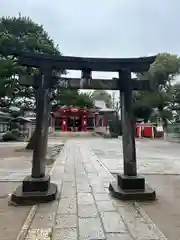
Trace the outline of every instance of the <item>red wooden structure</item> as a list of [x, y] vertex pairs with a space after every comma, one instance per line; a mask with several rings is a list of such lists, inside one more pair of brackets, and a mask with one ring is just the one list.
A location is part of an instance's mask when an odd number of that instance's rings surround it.
[[136, 133], [137, 137], [147, 137], [154, 138], [154, 128], [153, 124], [147, 124], [149, 123], [142, 124], [144, 123], [138, 123], [140, 124], [136, 124]]
[[84, 108], [65, 107], [61, 107], [54, 113], [55, 121], [55, 128], [60, 130], [63, 131], [87, 131], [87, 127], [91, 127], [87, 125], [89, 124], [93, 129], [95, 118], [95, 114], [93, 110]]

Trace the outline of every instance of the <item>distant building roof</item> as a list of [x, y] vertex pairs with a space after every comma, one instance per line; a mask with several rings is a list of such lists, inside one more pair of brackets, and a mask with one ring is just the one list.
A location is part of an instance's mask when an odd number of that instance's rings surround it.
[[0, 118], [7, 119], [11, 119], [12, 118], [9, 113], [7, 113], [0, 111]]
[[116, 109], [108, 108], [106, 106], [105, 101], [101, 100], [94, 100], [94, 106], [100, 110], [98, 111], [105, 112], [114, 112], [115, 110]]
[[20, 116], [14, 119], [15, 120], [21, 122], [31, 122], [31, 119], [26, 117], [22, 117]]
[[94, 100], [94, 106], [101, 109], [106, 108], [107, 108], [105, 102], [102, 100]]

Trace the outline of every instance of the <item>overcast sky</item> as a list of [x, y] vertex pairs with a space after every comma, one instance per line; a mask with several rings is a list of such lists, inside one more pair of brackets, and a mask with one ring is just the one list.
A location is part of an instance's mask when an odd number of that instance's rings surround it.
[[[59, 46], [61, 51], [65, 55], [111, 57], [131, 57], [152, 55], [161, 52], [168, 52], [180, 54], [180, 0], [88, 0], [10, 0], [0, 0], [0, 16], [18, 16], [19, 11], [22, 15], [31, 17], [35, 21], [43, 25], [50, 35]], [[114, 74], [101, 73], [93, 76], [107, 77], [110, 76], [117, 76]]]

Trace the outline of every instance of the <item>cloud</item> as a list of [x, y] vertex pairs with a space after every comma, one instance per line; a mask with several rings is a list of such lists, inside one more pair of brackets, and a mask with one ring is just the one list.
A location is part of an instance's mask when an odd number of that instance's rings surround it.
[[93, 0], [89, 1], [79, 0], [54, 0], [50, 1], [38, 0], [26, 0], [26, 2], [19, 0], [14, 1], [10, 0], [0, 0], [1, 6], [0, 15], [17, 15], [19, 11], [24, 15], [29, 16], [39, 23], [43, 24], [51, 36], [59, 44], [61, 51], [65, 54], [84, 56], [102, 56], [113, 57], [142, 56], [149, 55], [164, 51], [168, 51], [176, 53], [180, 53], [180, 35], [177, 29], [179, 18], [179, 14], [180, 4], [179, 0], [145, 0], [147, 1], [139, 0]]
[[[60, 47], [60, 49], [64, 55], [90, 56], [111, 57], [126, 57], [145, 56], [165, 52], [180, 53], [180, 33], [178, 28], [180, 19], [179, 14], [180, 4], [180, 0], [93, 0], [89, 1], [81, 0], [53, 0], [49, 1], [39, 0], [0, 0], [0, 15], [8, 16], [17, 16], [19, 12], [23, 15], [29, 16], [37, 22], [43, 25], [50, 35]], [[100, 73], [95, 76], [114, 76], [114, 74], [107, 74]], [[75, 76], [80, 75], [78, 72]]]

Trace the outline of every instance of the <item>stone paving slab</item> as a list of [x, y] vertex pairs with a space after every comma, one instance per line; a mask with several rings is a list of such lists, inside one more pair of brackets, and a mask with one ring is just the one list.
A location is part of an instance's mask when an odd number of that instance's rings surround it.
[[141, 202], [140, 205], [141, 207], [149, 216], [159, 228], [165, 234], [168, 239], [169, 240], [179, 240], [180, 238], [180, 209], [179, 205], [180, 201], [180, 175], [148, 175], [147, 174], [146, 179], [150, 185], [151, 186], [156, 186], [157, 201], [152, 203], [148, 202]]
[[[25, 238], [21, 238], [27, 230], [26, 222], [31, 214], [31, 208], [33, 207], [27, 206], [18, 207], [8, 203], [10, 199], [10, 194], [14, 191], [24, 178], [26, 176], [30, 174], [31, 164], [31, 157], [21, 157], [21, 155], [24, 152], [18, 151], [19, 157], [11, 157], [3, 158], [3, 154], [0, 158], [0, 218], [0, 240], [22, 240]], [[45, 223], [52, 219], [53, 222], [53, 211], [49, 211], [49, 216], [47, 212], [47, 206], [46, 205], [46, 210], [44, 204], [39, 210], [47, 213], [42, 219], [41, 214], [37, 214], [34, 219], [34, 221], [31, 227], [39, 228], [44, 227]], [[30, 237], [31, 240], [33, 237], [39, 231], [34, 231]], [[48, 165], [45, 171], [49, 171], [52, 165]], [[14, 151], [16, 145], [9, 144]], [[49, 224], [49, 229], [51, 230], [52, 225]], [[1, 142], [0, 144], [0, 148], [2, 148]], [[52, 146], [57, 144], [52, 143]], [[50, 152], [50, 154], [52, 149], [51, 147]], [[56, 213], [54, 213], [55, 218]], [[6, 148], [6, 152], [8, 151]], [[48, 208], [50, 210], [49, 205]]]
[[[179, 144], [167, 142], [162, 140], [136, 140], [137, 164], [137, 168], [139, 173], [146, 174], [180, 174], [179, 148]], [[116, 172], [123, 173], [123, 158], [122, 139], [120, 138], [118, 139], [93, 139], [93, 141], [87, 141], [89, 140], [84, 141], [84, 145], [88, 145], [106, 167], [111, 173], [118, 173]]]
[[26, 240], [30, 239], [63, 240], [120, 240], [164, 240], [166, 239], [161, 232], [157, 229], [155, 225], [152, 227], [143, 216], [136, 208], [135, 204], [119, 201], [112, 199], [108, 192], [108, 183], [114, 179], [99, 162], [96, 156], [86, 144], [82, 145], [79, 141], [73, 140], [69, 140], [65, 145], [64, 149], [60, 154], [51, 172], [52, 181], [58, 184], [61, 194], [59, 194], [58, 199], [52, 203], [38, 205], [36, 214], [30, 227]]
[[[0, 182], [8, 182], [6, 181], [17, 182], [22, 181], [26, 176], [30, 174], [32, 165], [32, 151], [16, 151], [18, 146], [19, 147], [23, 149], [27, 144], [28, 143], [20, 142], [13, 142], [7, 143], [4, 142], [0, 143], [0, 149], [5, 147], [7, 152], [8, 150], [8, 146], [12, 149], [10, 153], [11, 155], [7, 157], [0, 156]], [[56, 146], [61, 144], [63, 142], [55, 140], [52, 139], [52, 140], [48, 142], [49, 151], [51, 152], [53, 146]], [[46, 172], [50, 171], [51, 166], [49, 165], [47, 166], [46, 167]], [[17, 155], [18, 152], [18, 157], [13, 155]]]
[[8, 194], [12, 192], [20, 183], [5, 182], [1, 183], [0, 181], [0, 240], [16, 240], [17, 237], [30, 211], [31, 207], [27, 206], [21, 207], [8, 206], [8, 201], [9, 199]]

